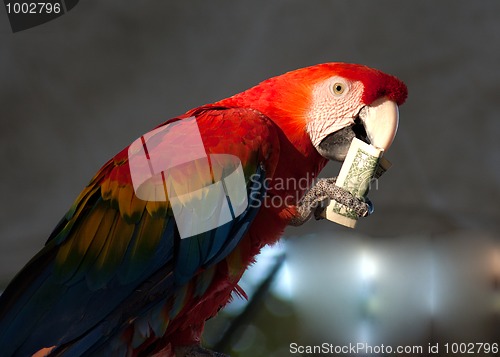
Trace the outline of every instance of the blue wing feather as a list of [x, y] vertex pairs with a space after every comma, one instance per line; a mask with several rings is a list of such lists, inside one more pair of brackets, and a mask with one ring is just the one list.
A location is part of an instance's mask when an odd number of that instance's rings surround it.
[[[201, 268], [206, 270], [226, 257], [241, 240], [259, 210], [259, 205], [250, 204], [242, 214], [226, 224], [197, 236], [181, 239], [171, 211], [164, 209], [151, 212], [151, 208], [143, 204], [141, 214], [134, 213], [135, 220], [126, 219], [114, 197], [103, 196], [103, 180], [117, 174], [126, 160], [110, 160], [99, 172], [50, 236], [45, 246], [15, 278], [0, 297], [0, 349], [2, 356], [27, 356], [45, 347], [58, 346], [51, 354], [76, 356], [103, 352], [108, 348], [114, 351], [126, 351], [115, 338], [128, 324], [131, 316], [140, 317], [149, 323], [156, 335], [165, 332], [167, 321], [163, 320], [162, 310], [167, 300], [175, 296], [177, 300], [170, 311], [170, 318], [175, 317], [182, 307], [182, 289], [187, 289], [186, 284]], [[131, 237], [119, 236], [129, 242], [123, 255], [103, 266], [96, 264], [99, 255], [112, 248], [116, 223], [110, 226], [109, 234], [99, 242], [92, 241], [83, 246], [74, 239], [92, 239], [92, 237], [77, 237], [79, 226], [96, 209], [117, 219], [121, 216], [126, 224], [135, 224]], [[250, 201], [261, 198], [265, 192], [263, 182], [265, 175], [263, 167], [257, 162], [249, 162], [249, 166], [256, 167], [256, 180], [247, 180], [247, 193]], [[197, 112], [201, 118], [210, 111], [211, 119], [245, 115], [262, 120], [262, 115], [251, 110], [234, 108], [222, 109]], [[77, 261], [65, 270], [57, 264], [57, 258], [65, 244], [72, 244], [70, 254]], [[194, 287], [198, 296], [205, 292], [211, 282], [207, 281]], [[79, 255], [74, 251], [76, 244], [95, 250]], [[138, 325], [137, 344], [149, 334]], [[97, 234], [99, 228], [88, 230]]]

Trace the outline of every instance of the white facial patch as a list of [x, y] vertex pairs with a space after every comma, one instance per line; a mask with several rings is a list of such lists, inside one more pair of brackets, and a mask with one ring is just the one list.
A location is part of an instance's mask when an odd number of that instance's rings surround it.
[[[361, 99], [364, 88], [362, 82], [351, 82], [341, 77], [331, 77], [324, 81], [316, 84], [313, 89], [311, 106], [308, 112], [308, 120], [306, 129], [313, 144], [316, 148], [324, 138], [330, 134], [350, 125], [354, 124], [354, 119], [363, 105]], [[339, 88], [343, 89], [340, 94]], [[336, 86], [341, 85], [341, 87]]]

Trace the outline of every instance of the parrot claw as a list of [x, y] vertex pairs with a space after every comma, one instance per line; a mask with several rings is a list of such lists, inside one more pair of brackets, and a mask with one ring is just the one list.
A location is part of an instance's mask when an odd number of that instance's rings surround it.
[[365, 201], [366, 206], [367, 204], [367, 212], [363, 217], [369, 216], [369, 215], [373, 214], [374, 210], [374, 206], [372, 202], [366, 196]]
[[204, 348], [199, 345], [191, 345], [187, 346], [180, 346], [175, 348], [175, 356], [178, 357], [230, 357], [228, 355], [212, 351]]
[[296, 206], [298, 214], [292, 218], [289, 224], [295, 226], [299, 226], [309, 220], [313, 214], [316, 220], [324, 219], [324, 211], [329, 204], [330, 200], [334, 200], [354, 210], [359, 217], [365, 217], [373, 213], [373, 205], [371, 201], [366, 198], [365, 201], [359, 199], [346, 190], [335, 185], [336, 178], [327, 178], [325, 179], [319, 179], [316, 183], [302, 198], [298, 205]]

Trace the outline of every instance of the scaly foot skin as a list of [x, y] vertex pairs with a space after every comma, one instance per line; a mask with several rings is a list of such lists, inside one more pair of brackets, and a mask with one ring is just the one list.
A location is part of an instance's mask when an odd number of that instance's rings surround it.
[[297, 206], [298, 215], [293, 218], [292, 219], [289, 224], [293, 226], [299, 226], [309, 220], [314, 213], [315, 219], [324, 219], [321, 215], [328, 204], [330, 200], [334, 200], [354, 210], [359, 217], [367, 216], [373, 212], [373, 207], [370, 201], [364, 202], [357, 198], [347, 191], [342, 188], [335, 185], [336, 178], [327, 178], [325, 179], [319, 179], [316, 183], [303, 197]]
[[230, 356], [224, 354], [208, 350], [208, 349], [203, 348], [199, 345], [192, 345], [188, 346], [179, 346], [175, 348], [175, 356], [178, 357], [228, 357]]

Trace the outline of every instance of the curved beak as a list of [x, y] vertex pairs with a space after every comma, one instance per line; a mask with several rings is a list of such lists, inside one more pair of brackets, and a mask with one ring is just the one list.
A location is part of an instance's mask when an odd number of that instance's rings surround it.
[[389, 100], [386, 96], [376, 100], [371, 104], [363, 107], [355, 119], [353, 125], [341, 129], [329, 135], [322, 140], [316, 149], [324, 157], [330, 160], [344, 161], [353, 138], [355, 137], [376, 147], [385, 151], [389, 148], [393, 141], [397, 131], [399, 120], [399, 111], [396, 102]]
[[360, 111], [359, 116], [364, 126], [370, 144], [385, 151], [391, 146], [396, 134], [399, 122], [399, 111], [396, 102], [392, 101], [385, 97], [383, 97], [376, 100], [370, 105], [365, 107]]

